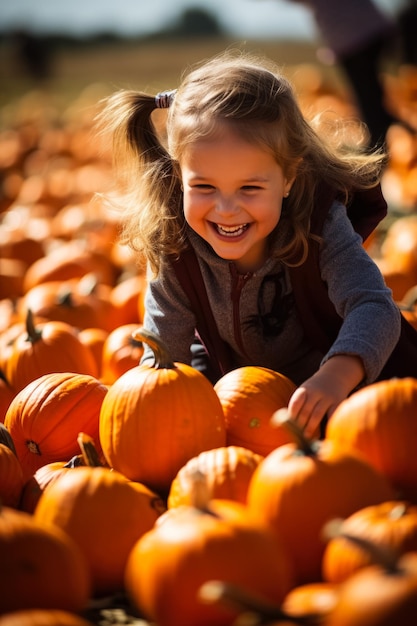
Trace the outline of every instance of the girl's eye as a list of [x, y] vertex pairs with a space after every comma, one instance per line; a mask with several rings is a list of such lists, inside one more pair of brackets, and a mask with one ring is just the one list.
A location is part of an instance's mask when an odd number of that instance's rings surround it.
[[215, 189], [212, 185], [206, 184], [197, 184], [192, 187], [195, 189], [197, 189], [203, 191], [212, 191]]
[[244, 191], [258, 191], [262, 189], [260, 186], [254, 185], [246, 185], [242, 187], [243, 192]]

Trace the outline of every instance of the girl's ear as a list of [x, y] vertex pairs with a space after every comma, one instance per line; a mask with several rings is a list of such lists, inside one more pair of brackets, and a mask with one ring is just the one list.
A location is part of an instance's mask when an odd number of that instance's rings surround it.
[[292, 186], [295, 180], [301, 163], [303, 159], [299, 158], [288, 168], [285, 179], [285, 185], [284, 192], [285, 198], [289, 196]]

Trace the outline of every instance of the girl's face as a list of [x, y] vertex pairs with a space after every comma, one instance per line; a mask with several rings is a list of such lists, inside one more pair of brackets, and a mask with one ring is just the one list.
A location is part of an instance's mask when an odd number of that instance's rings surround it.
[[243, 140], [235, 131], [225, 124], [218, 135], [214, 138], [198, 140], [189, 147], [180, 162], [184, 197], [184, 216], [190, 227], [209, 243], [219, 257], [234, 261], [239, 271], [244, 273], [258, 269], [267, 258], [267, 238], [279, 222], [283, 197], [289, 192], [294, 178], [286, 179], [281, 167], [267, 150]]

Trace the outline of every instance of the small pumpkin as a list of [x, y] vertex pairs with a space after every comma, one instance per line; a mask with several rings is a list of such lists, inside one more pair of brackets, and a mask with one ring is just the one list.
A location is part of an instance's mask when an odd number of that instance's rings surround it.
[[293, 443], [281, 445], [263, 459], [254, 472], [248, 487], [248, 505], [253, 514], [272, 526], [287, 548], [295, 564], [297, 585], [321, 581], [321, 564], [325, 545], [321, 537], [321, 530], [328, 519], [335, 517], [346, 517], [361, 508], [393, 498], [393, 492], [387, 480], [365, 461], [357, 456], [341, 451], [328, 440], [309, 440], [294, 421], [288, 417], [288, 411], [277, 411], [271, 418], [288, 427], [294, 438]]
[[133, 334], [138, 328], [137, 324], [130, 323], [121, 325], [109, 333], [103, 345], [101, 364], [101, 374], [103, 382], [107, 384], [112, 384], [123, 374], [133, 367], [138, 366], [144, 350], [142, 341], [135, 339]]
[[51, 321], [35, 325], [32, 312], [28, 309], [26, 319], [26, 328], [16, 337], [11, 346], [8, 358], [4, 365], [4, 374], [11, 387], [17, 392], [21, 390], [32, 381], [44, 374], [60, 372], [71, 372], [90, 375], [96, 377], [98, 372], [95, 360], [89, 348], [81, 342], [74, 327], [64, 322]]
[[377, 545], [360, 537], [343, 531], [342, 533], [349, 541], [358, 542], [364, 547], [369, 549], [374, 561], [374, 565], [369, 565], [360, 569], [347, 578], [338, 588], [337, 600], [334, 607], [327, 616], [325, 622], [326, 626], [392, 626], [390, 625], [413, 626], [417, 623], [417, 551], [410, 552], [400, 555], [390, 550], [387, 546]]
[[101, 328], [109, 332], [118, 325], [118, 313], [111, 299], [112, 288], [108, 285], [99, 282], [96, 276], [92, 274], [87, 274], [81, 278], [64, 281], [52, 281], [41, 283], [29, 289], [19, 301], [18, 310], [21, 319], [24, 320], [28, 309], [31, 310], [36, 320], [44, 322], [49, 321], [61, 321], [79, 329], [94, 327]]
[[394, 500], [362, 508], [351, 515], [340, 524], [340, 533], [330, 539], [327, 543], [322, 562], [323, 578], [329, 582], [338, 583], [342, 582], [358, 570], [373, 563], [373, 555], [366, 547], [350, 540], [343, 534], [354, 535], [368, 542], [383, 547], [387, 547], [400, 555], [412, 551], [417, 551], [417, 506], [404, 501]]
[[17, 456], [23, 469], [25, 480], [29, 479], [39, 468], [49, 463], [60, 461], [66, 462], [79, 452], [77, 437], [80, 431], [84, 431], [92, 437], [99, 448], [99, 417], [102, 403], [107, 393], [107, 387], [95, 378], [86, 374], [77, 374], [69, 372], [61, 372], [43, 375], [31, 382], [18, 393], [9, 406], [5, 418], [5, 424], [15, 444]]
[[255, 452], [264, 456], [280, 445], [291, 441], [291, 437], [284, 427], [275, 427], [271, 425], [271, 416], [276, 410], [287, 407], [291, 396], [297, 387], [290, 379], [278, 372], [259, 366], [244, 366], [233, 370], [227, 373], [216, 382], [214, 388], [221, 402], [225, 416], [227, 445], [234, 445], [248, 448]]
[[128, 555], [136, 540], [152, 527], [165, 507], [159, 496], [141, 484], [129, 481], [118, 472], [105, 467], [79, 466], [60, 476], [43, 491], [34, 512], [34, 520], [47, 527], [56, 526], [67, 533], [77, 544], [88, 562], [95, 595], [109, 595], [123, 590], [123, 579], [125, 566]]
[[246, 505], [248, 487], [251, 476], [263, 457], [246, 448], [230, 445], [202, 452], [188, 461], [179, 471], [171, 484], [167, 502], [169, 508], [192, 503], [192, 476], [198, 471], [206, 477], [206, 484], [210, 499], [220, 499], [234, 500]]
[[76, 612], [86, 609], [91, 593], [91, 582], [86, 562], [76, 543], [61, 530], [55, 527], [45, 527], [39, 523], [29, 514], [3, 506], [0, 511], [0, 552], [1, 556], [0, 579], [0, 614], [18, 610], [39, 608], [58, 609]]
[[162, 342], [153, 334], [141, 328], [133, 334], [135, 340], [148, 343], [154, 351], [155, 363], [139, 365], [130, 369], [122, 375], [110, 386], [100, 412], [100, 441], [107, 464], [132, 480], [144, 483], [151, 489], [165, 497], [176, 474], [188, 460], [203, 451], [225, 445], [226, 436], [223, 411], [219, 399], [212, 386], [202, 373], [186, 364], [173, 362]]

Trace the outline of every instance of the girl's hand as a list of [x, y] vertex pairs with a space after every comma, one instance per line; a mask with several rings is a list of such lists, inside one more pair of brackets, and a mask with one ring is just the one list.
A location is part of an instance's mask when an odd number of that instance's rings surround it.
[[364, 367], [361, 359], [357, 356], [345, 355], [338, 355], [328, 360], [316, 373], [296, 389], [291, 398], [288, 407], [290, 417], [300, 425], [308, 437], [318, 437], [320, 423], [325, 416], [330, 417], [336, 408], [363, 379], [365, 375]]

